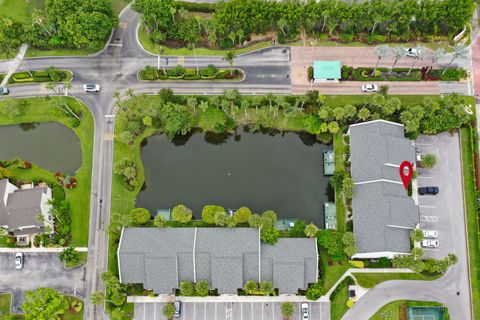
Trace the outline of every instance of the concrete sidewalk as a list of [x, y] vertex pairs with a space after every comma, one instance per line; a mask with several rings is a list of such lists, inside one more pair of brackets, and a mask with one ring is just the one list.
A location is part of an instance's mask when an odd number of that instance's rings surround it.
[[277, 303], [286, 302], [308, 302], [305, 296], [290, 295], [268, 296], [248, 296], [228, 295], [223, 295], [218, 296], [196, 297], [191, 297], [168, 295], [160, 295], [155, 297], [143, 296], [127, 296], [127, 302], [136, 303], [144, 303], [167, 302], [181, 301], [184, 302], [214, 302], [223, 303], [230, 302], [228, 303], [241, 302], [264, 302], [268, 303], [279, 302]]
[[14, 60], [10, 61], [7, 73], [5, 77], [2, 81], [0, 85], [1, 86], [5, 86], [13, 73], [16, 72], [16, 71], [22, 62], [24, 58], [26, 52], [28, 48], [28, 44], [22, 44], [17, 55]]

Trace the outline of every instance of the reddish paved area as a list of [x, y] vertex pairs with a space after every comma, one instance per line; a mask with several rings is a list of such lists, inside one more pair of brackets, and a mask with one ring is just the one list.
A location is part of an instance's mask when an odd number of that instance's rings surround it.
[[475, 93], [480, 96], [480, 37], [477, 36], [472, 42], [471, 49], [472, 57], [473, 73], [473, 77]]
[[[374, 47], [313, 47], [293, 46], [291, 49], [291, 71], [292, 93], [301, 93], [310, 90], [318, 90], [322, 93], [327, 94], [362, 94], [360, 89], [362, 82], [349, 82], [327, 84], [323, 83], [311, 84], [307, 78], [307, 68], [311, 65], [313, 60], [340, 60], [343, 65], [358, 67], [363, 66], [375, 66], [377, 59]], [[386, 82], [390, 88], [390, 93], [395, 94], [412, 94], [416, 93], [429, 94], [437, 94], [441, 93], [440, 86], [438, 82]], [[405, 57], [397, 62], [396, 67], [410, 67], [413, 61], [412, 58]], [[378, 67], [391, 67], [394, 61], [394, 57], [386, 57], [380, 61]], [[416, 63], [415, 67], [427, 66], [431, 63], [430, 56], [431, 54], [430, 49], [423, 60]], [[381, 82], [375, 82], [376, 84], [381, 85]]]

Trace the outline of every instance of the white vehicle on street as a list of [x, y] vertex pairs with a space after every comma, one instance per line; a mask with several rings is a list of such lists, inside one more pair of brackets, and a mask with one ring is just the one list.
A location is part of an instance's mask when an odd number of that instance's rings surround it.
[[421, 51], [415, 48], [407, 48], [406, 51], [406, 55], [409, 57], [415, 58], [421, 54]]
[[433, 240], [425, 239], [427, 240], [422, 240], [421, 245], [425, 248], [437, 248], [439, 245], [439, 241], [437, 240]]
[[175, 301], [174, 304], [175, 310], [174, 314], [174, 318], [180, 318], [181, 314], [181, 302], [179, 301]]
[[430, 238], [434, 239], [438, 238], [438, 231], [434, 230], [423, 230], [423, 234], [424, 238]]
[[23, 253], [16, 253], [15, 256], [15, 268], [18, 270], [23, 268], [24, 261], [24, 257]]
[[100, 92], [100, 89], [101, 91], [100, 85], [96, 84], [84, 84], [83, 88], [85, 92]]
[[9, 93], [9, 91], [7, 87], [0, 87], [0, 95], [8, 95]]
[[302, 320], [309, 320], [309, 304], [307, 303], [303, 303], [301, 304]]
[[378, 92], [378, 86], [375, 84], [365, 84], [361, 86], [362, 92], [373, 93]]

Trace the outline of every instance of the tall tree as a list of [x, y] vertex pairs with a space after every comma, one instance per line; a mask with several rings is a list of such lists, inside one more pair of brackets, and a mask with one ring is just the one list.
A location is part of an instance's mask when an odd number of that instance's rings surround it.
[[454, 48], [454, 52], [452, 53], [452, 57], [447, 66], [442, 73], [442, 75], [446, 72], [449, 67], [450, 69], [450, 67], [454, 60], [458, 59], [459, 58], [466, 58], [468, 54], [468, 48], [463, 45], [459, 44], [455, 44]]
[[415, 57], [414, 58], [409, 70], [407, 73], [409, 75], [411, 72], [416, 63], [420, 60], [424, 60], [423, 59], [425, 52], [426, 48], [423, 46], [419, 45], [415, 47], [416, 51], [417, 52]]
[[373, 73], [374, 75], [375, 73], [379, 63], [381, 60], [382, 59], [388, 56], [390, 50], [388, 45], [378, 45], [375, 49], [375, 53], [377, 57], [377, 61], [374, 68]]
[[233, 71], [234, 59], [237, 57], [234, 51], [227, 51], [225, 54], [224, 58], [223, 58], [230, 66], [231, 71], [231, 75], [233, 75]]
[[393, 70], [393, 69], [399, 60], [406, 56], [406, 49], [404, 46], [400, 45], [401, 46], [396, 46], [394, 49], [394, 57], [395, 59], [390, 71], [391, 73]]
[[40, 288], [35, 291], [27, 291], [24, 301], [21, 308], [25, 313], [25, 320], [31, 320], [46, 319], [53, 320], [60, 319], [60, 316], [65, 313], [69, 305], [67, 300], [61, 293], [54, 289], [50, 288]]

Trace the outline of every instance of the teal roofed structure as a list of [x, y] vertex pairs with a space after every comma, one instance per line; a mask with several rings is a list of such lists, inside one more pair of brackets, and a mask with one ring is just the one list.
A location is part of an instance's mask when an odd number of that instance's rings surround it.
[[338, 82], [341, 78], [341, 61], [313, 61], [313, 76], [314, 82]]

